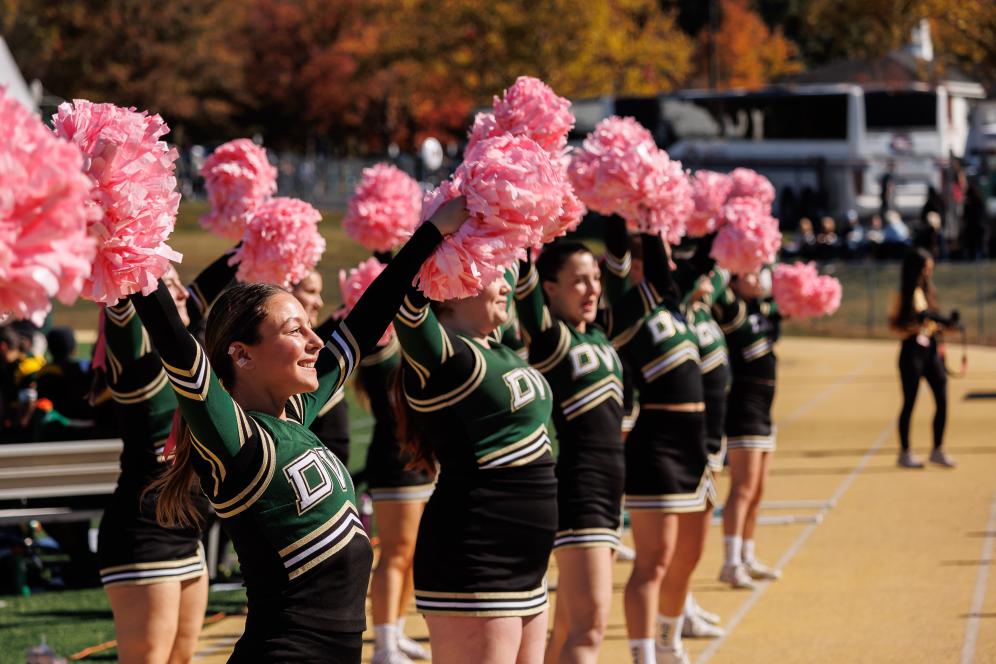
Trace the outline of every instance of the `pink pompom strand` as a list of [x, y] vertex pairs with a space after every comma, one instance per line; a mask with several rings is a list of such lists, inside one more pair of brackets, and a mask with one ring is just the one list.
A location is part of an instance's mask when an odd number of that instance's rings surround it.
[[379, 164], [363, 170], [361, 180], [348, 204], [348, 208], [343, 220], [343, 229], [352, 239], [372, 251], [389, 251], [409, 238], [420, 220], [422, 197], [421, 189], [416, 181], [398, 168], [387, 164]]
[[544, 239], [563, 232], [564, 225], [577, 215], [577, 208], [565, 210], [565, 200], [569, 199], [570, 187], [547, 153], [529, 137], [504, 135], [480, 141], [467, 151], [464, 162], [458, 167], [452, 178], [427, 196], [423, 205], [423, 218], [429, 219], [444, 201], [463, 195], [470, 218], [456, 233], [449, 237], [424, 265], [419, 275], [420, 288], [430, 299], [441, 300], [473, 296], [502, 273], [505, 268], [524, 255], [524, 248], [541, 244]]
[[243, 138], [230, 141], [219, 146], [205, 161], [200, 171], [205, 183], [211, 210], [199, 221], [206, 230], [232, 240], [238, 240], [242, 235], [255, 207], [275, 194], [277, 190], [277, 169], [268, 162], [266, 150], [249, 139]]
[[166, 241], [174, 229], [180, 196], [175, 190], [174, 164], [178, 153], [159, 138], [170, 131], [161, 117], [109, 104], [97, 104], [84, 100], [61, 104], [53, 120], [55, 134], [74, 143], [84, 154], [84, 171], [92, 181], [91, 202], [99, 211], [99, 217], [89, 225], [89, 234], [96, 239], [97, 251], [91, 274], [83, 288], [82, 295], [98, 303], [111, 304], [135, 292], [151, 293], [157, 286], [157, 280], [169, 269], [171, 261], [180, 261], [183, 257], [167, 245]]
[[840, 306], [842, 294], [842, 286], [836, 278], [818, 274], [815, 264], [797, 262], [793, 264], [779, 264], [773, 269], [772, 294], [781, 313], [792, 318], [806, 318], [830, 315], [836, 312]]
[[570, 110], [570, 101], [557, 95], [550, 86], [539, 79], [527, 76], [519, 76], [515, 83], [504, 91], [502, 98], [495, 97], [493, 103], [495, 123], [503, 130], [514, 135], [524, 135], [530, 137], [542, 148], [552, 155], [556, 155], [562, 152], [566, 146], [568, 133], [574, 127], [575, 119]]
[[746, 168], [736, 168], [729, 175], [733, 184], [728, 197], [733, 198], [745, 197], [756, 199], [767, 207], [770, 211], [775, 199], [775, 189], [769, 179], [753, 170]]
[[94, 239], [87, 235], [87, 223], [99, 213], [88, 205], [92, 181], [82, 172], [83, 156], [76, 146], [53, 135], [35, 115], [17, 101], [5, 95], [5, 88], [0, 89], [0, 185], [0, 316], [31, 320], [38, 325], [42, 324], [51, 307], [51, 297], [71, 305], [80, 293], [91, 269], [96, 247]]
[[616, 214], [625, 218], [631, 228], [645, 232], [664, 234], [672, 244], [679, 241], [684, 232], [684, 224], [693, 207], [690, 184], [679, 162], [671, 160], [665, 152], [657, 147], [651, 134], [634, 119], [614, 116], [601, 121], [584, 141], [582, 149], [574, 152], [569, 169], [569, 176], [577, 194], [588, 208], [606, 215]]
[[718, 229], [720, 221], [719, 214], [721, 208], [730, 195], [733, 187], [733, 182], [729, 175], [706, 170], [696, 171], [691, 177], [692, 191], [692, 199], [694, 208], [687, 221], [687, 234], [691, 237], [700, 237], [714, 232]]
[[322, 217], [319, 211], [306, 202], [294, 198], [276, 197], [265, 201], [256, 207], [246, 229], [240, 246], [229, 260], [230, 265], [239, 264], [236, 276], [239, 281], [270, 283], [288, 288], [299, 282], [313, 270], [325, 249], [326, 244], [317, 227]]
[[737, 274], [748, 274], [760, 270], [763, 265], [773, 262], [781, 243], [781, 234], [778, 228], [778, 221], [771, 216], [766, 205], [754, 198], [734, 198], [727, 201], [719, 212], [720, 229], [713, 244], [711, 255], [720, 266]]
[[[346, 313], [350, 312], [370, 285], [380, 274], [387, 267], [372, 256], [355, 267], [350, 269], [348, 273], [344, 270], [339, 270], [339, 280], [340, 292]], [[394, 335], [393, 323], [387, 329], [379, 341], [378, 345], [383, 345], [389, 342]]]

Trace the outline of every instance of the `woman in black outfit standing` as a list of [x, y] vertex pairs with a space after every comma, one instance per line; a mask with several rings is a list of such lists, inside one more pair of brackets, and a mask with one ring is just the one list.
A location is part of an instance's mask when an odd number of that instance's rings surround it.
[[947, 410], [947, 375], [943, 359], [939, 351], [939, 338], [945, 328], [956, 328], [959, 323], [959, 314], [955, 309], [948, 318], [937, 313], [936, 292], [931, 278], [935, 262], [925, 249], [911, 249], [906, 255], [902, 264], [900, 290], [894, 301], [889, 322], [892, 329], [903, 337], [899, 359], [900, 378], [903, 394], [903, 405], [897, 422], [901, 447], [897, 463], [902, 468], [922, 468], [924, 464], [914, 456], [909, 445], [910, 422], [921, 378], [926, 379], [935, 399], [935, 412], [933, 422], [933, 448], [928, 461], [944, 467], [953, 467], [955, 463], [942, 448]]

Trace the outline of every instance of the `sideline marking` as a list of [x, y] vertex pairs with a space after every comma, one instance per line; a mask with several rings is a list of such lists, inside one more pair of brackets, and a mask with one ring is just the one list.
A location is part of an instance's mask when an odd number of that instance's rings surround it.
[[960, 660], [962, 664], [971, 664], [974, 659], [976, 645], [980, 624], [980, 618], [984, 604], [989, 570], [994, 541], [994, 531], [996, 531], [996, 494], [994, 494], [986, 527], [987, 534], [983, 541], [981, 557], [974, 590], [970, 612], [966, 627], [964, 641]]
[[[742, 620], [763, 595], [772, 582], [764, 582], [755, 589], [734, 614], [725, 627], [724, 635], [713, 641], [695, 660], [696, 664], [704, 664], [716, 653]], [[890, 437], [893, 431], [894, 423], [890, 421], [883, 429], [870, 447], [851, 471], [841, 482], [828, 502], [829, 506], [836, 505], [866, 466]], [[780, 570], [786, 566], [812, 534], [829, 511], [831, 507], [824, 507], [818, 514], [820, 521], [809, 524], [777, 562], [775, 568]], [[994, 514], [996, 514], [996, 504], [994, 504]]]

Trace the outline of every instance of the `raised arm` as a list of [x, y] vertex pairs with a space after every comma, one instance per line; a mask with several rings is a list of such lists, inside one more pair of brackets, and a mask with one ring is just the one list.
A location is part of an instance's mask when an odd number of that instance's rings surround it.
[[403, 359], [415, 372], [424, 386], [432, 372], [454, 355], [453, 345], [450, 336], [439, 322], [430, 306], [430, 301], [413, 285], [404, 297], [403, 302], [395, 320], [395, 330], [401, 346]]
[[615, 214], [605, 218], [604, 235], [606, 250], [604, 261], [605, 269], [602, 276], [603, 295], [609, 303], [614, 303], [631, 285], [629, 276], [632, 258], [628, 246], [628, 235], [625, 220]]
[[643, 249], [644, 277], [645, 281], [650, 284], [659, 296], [664, 297], [672, 296], [677, 297], [677, 287], [672, 272], [669, 258], [665, 249], [662, 236], [654, 234], [641, 234], [641, 240]]
[[552, 327], [553, 323], [551, 314], [546, 304], [537, 270], [530, 258], [519, 261], [519, 275], [514, 289], [516, 310], [521, 329], [525, 333], [527, 343], [538, 337], [540, 333]]
[[709, 256], [716, 234], [710, 234], [700, 239], [694, 253], [689, 259], [677, 261], [677, 268], [674, 273], [674, 278], [682, 297], [686, 295], [693, 290], [696, 283], [701, 276], [709, 274], [714, 268], [715, 260]]
[[199, 274], [188, 287], [187, 311], [190, 322], [189, 328], [193, 329], [207, 317], [208, 312], [215, 301], [228, 286], [233, 282], [238, 265], [229, 265], [229, 260], [235, 249], [233, 248], [214, 261]]

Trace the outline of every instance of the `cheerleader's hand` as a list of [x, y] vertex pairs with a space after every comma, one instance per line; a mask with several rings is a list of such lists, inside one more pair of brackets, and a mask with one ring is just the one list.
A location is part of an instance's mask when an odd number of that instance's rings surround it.
[[458, 196], [444, 203], [433, 215], [429, 220], [440, 232], [444, 236], [455, 233], [468, 218], [468, 213], [466, 207], [466, 198], [463, 196]]

